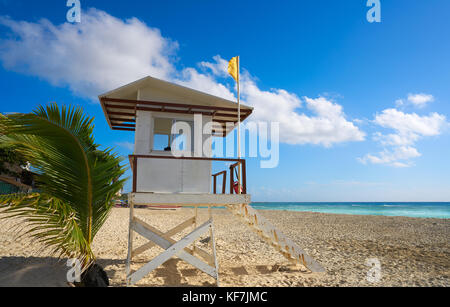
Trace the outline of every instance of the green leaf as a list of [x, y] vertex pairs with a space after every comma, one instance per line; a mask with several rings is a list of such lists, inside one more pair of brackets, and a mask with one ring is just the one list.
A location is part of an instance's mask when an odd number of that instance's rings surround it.
[[41, 106], [31, 114], [0, 115], [0, 140], [2, 148], [12, 148], [29, 162], [37, 174], [36, 181], [40, 194], [0, 196], [0, 208], [5, 208], [0, 213], [7, 216], [24, 217], [30, 227], [25, 233], [34, 237], [44, 245], [51, 248], [55, 254], [82, 259], [85, 266], [95, 259], [91, 247], [94, 238], [106, 220], [113, 205], [113, 198], [123, 187], [125, 180], [120, 180], [125, 171], [124, 167], [119, 164], [123, 160], [109, 149], [100, 150], [93, 137], [93, 118], [84, 115], [81, 108], [60, 107], [54, 103], [45, 107]]

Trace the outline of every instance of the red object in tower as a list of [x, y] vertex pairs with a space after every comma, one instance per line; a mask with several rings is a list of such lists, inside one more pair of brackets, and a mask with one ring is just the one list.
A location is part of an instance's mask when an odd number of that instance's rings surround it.
[[239, 192], [239, 182], [237, 181], [233, 183], [233, 187], [234, 191], [236, 194], [242, 194], [243, 190], [241, 185], [241, 189], [240, 193]]

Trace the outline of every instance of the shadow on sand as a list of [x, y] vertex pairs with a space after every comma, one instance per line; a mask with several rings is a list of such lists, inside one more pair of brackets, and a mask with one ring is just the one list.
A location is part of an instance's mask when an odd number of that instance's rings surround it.
[[[48, 257], [2, 257], [0, 260], [0, 287], [68, 287], [67, 278], [67, 274], [69, 269], [66, 265], [67, 260]], [[153, 284], [147, 280], [147, 284], [138, 283], [136, 287], [158, 287], [162, 286], [177, 287], [191, 287], [185, 277], [196, 277], [203, 273], [194, 268], [190, 269], [180, 269], [178, 266], [179, 259], [171, 259], [155, 270], [153, 274], [157, 277], [163, 278], [165, 284]], [[117, 283], [118, 278], [114, 278], [115, 282], [113, 286], [118, 287], [125, 287], [125, 260], [113, 259], [98, 259], [97, 263], [104, 268], [110, 279], [119, 276], [119, 280], [124, 280]], [[228, 274], [239, 275], [250, 275], [248, 270], [254, 271], [255, 270], [260, 274], [271, 274], [282, 269], [279, 265], [269, 266], [259, 265], [254, 267], [246, 267], [242, 266], [223, 268]], [[215, 281], [205, 274], [205, 279], [201, 286], [210, 287], [215, 287]], [[137, 260], [132, 262], [140, 267], [147, 262]]]
[[[66, 259], [60, 259], [48, 257], [0, 257], [0, 287], [68, 287], [67, 278], [67, 274], [69, 269], [66, 265]], [[113, 264], [120, 265], [125, 262], [121, 260], [99, 260], [98, 263], [102, 266], [107, 266]], [[116, 272], [113, 270], [106, 270], [108, 276], [113, 276]]]

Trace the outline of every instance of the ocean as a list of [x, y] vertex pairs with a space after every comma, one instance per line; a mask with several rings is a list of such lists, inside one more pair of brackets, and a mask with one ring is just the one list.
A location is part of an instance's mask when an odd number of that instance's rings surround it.
[[401, 216], [419, 218], [435, 218], [446, 219], [450, 218], [450, 202], [437, 203], [435, 202], [407, 202], [399, 203], [381, 202], [361, 203], [357, 202], [345, 203], [303, 203], [291, 202], [287, 203], [275, 202], [256, 202], [251, 204], [255, 209], [262, 210], [281, 210], [307, 212], [315, 212], [336, 214], [359, 215]]

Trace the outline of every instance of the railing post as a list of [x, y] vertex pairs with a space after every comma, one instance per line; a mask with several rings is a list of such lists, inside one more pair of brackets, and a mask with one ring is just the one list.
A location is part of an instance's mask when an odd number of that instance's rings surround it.
[[222, 194], [226, 194], [226, 182], [227, 172], [225, 172], [227, 171], [223, 172], [223, 183], [222, 190]]
[[133, 193], [136, 193], [137, 191], [137, 158], [135, 155], [133, 158], [133, 189]]
[[234, 169], [233, 165], [231, 166], [230, 167], [230, 194], [234, 194]]
[[242, 178], [243, 184], [242, 182], [243, 186], [243, 194], [246, 195], [247, 193], [247, 186], [246, 182], [247, 184], [246, 177], [246, 160], [242, 160]]
[[214, 180], [213, 187], [213, 193], [216, 194], [217, 194], [216, 184], [217, 178], [217, 176], [215, 175], [213, 175]]

